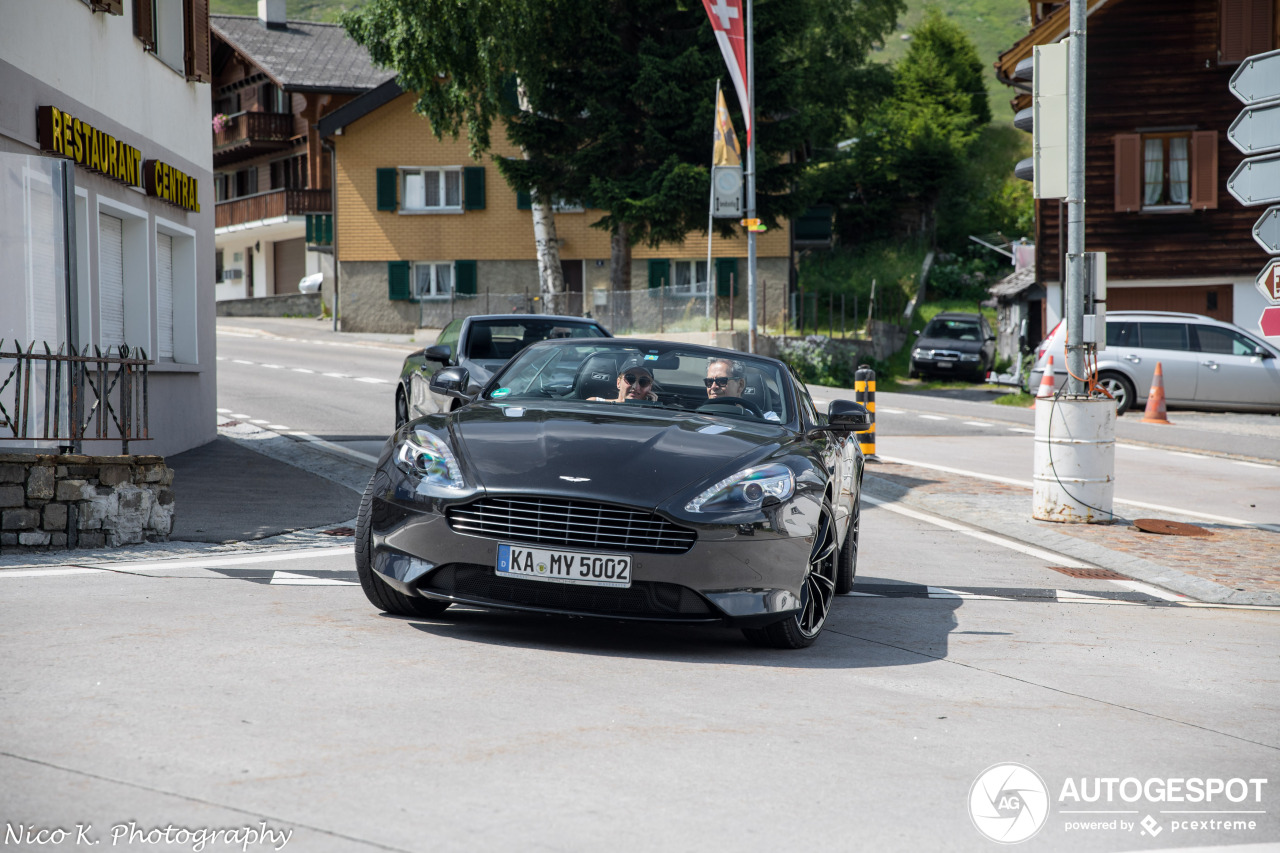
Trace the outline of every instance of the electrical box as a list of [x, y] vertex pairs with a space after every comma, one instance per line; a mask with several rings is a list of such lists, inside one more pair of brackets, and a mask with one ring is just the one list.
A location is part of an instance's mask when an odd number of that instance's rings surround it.
[[1033, 127], [1033, 155], [1034, 167], [1033, 196], [1038, 199], [1064, 198], [1068, 195], [1067, 130], [1070, 37], [1057, 43], [1034, 48], [1033, 97], [1034, 122]]
[[1096, 344], [1097, 351], [1104, 351], [1106, 343], [1106, 253], [1094, 252], [1085, 252], [1084, 257], [1084, 312], [1083, 339], [1085, 343]]

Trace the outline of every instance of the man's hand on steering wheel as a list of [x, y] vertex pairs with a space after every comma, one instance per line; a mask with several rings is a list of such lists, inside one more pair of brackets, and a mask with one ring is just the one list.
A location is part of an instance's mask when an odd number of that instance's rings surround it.
[[709, 398], [708, 401], [697, 408], [697, 412], [711, 406], [726, 405], [737, 406], [747, 411], [756, 417], [763, 419], [763, 411], [758, 405], [741, 397], [728, 396]]

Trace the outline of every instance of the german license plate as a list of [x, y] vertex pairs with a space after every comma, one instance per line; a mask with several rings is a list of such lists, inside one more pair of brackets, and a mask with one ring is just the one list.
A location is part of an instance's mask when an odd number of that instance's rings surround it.
[[951, 360], [938, 360], [936, 363], [938, 367], [945, 368], [949, 368], [955, 365], [955, 361]]
[[547, 549], [505, 543], [499, 544], [496, 575], [571, 584], [629, 588], [631, 584], [631, 555], [587, 553]]

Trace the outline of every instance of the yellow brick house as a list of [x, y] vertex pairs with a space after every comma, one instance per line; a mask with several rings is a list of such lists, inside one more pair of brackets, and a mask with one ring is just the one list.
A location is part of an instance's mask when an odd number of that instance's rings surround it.
[[[539, 285], [532, 219], [527, 197], [513, 191], [501, 177], [494, 159], [521, 156], [498, 129], [492, 149], [478, 163], [469, 156], [466, 137], [435, 139], [425, 118], [413, 112], [415, 97], [392, 80], [349, 102], [320, 121], [319, 128], [333, 159], [334, 229], [339, 317], [344, 331], [404, 333], [422, 326], [439, 327], [456, 315], [539, 310]], [[705, 295], [708, 284], [705, 233], [692, 233], [682, 244], [633, 248], [630, 295], [609, 293], [609, 234], [591, 226], [601, 211], [557, 206], [556, 225], [566, 283], [568, 313], [591, 313], [608, 325], [629, 326], [635, 297], [660, 286], [671, 299]], [[758, 237], [759, 312], [780, 320], [790, 281], [791, 234], [785, 224]], [[736, 299], [733, 311], [740, 324], [746, 316], [746, 238], [715, 239], [712, 286], [727, 296], [732, 278]], [[721, 301], [721, 328], [728, 328], [728, 299]]]

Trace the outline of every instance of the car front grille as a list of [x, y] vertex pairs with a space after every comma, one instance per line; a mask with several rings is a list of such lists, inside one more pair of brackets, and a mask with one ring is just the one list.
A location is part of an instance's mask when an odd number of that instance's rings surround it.
[[516, 542], [566, 548], [596, 548], [627, 552], [676, 554], [688, 551], [695, 541], [695, 533], [652, 513], [583, 501], [536, 497], [489, 497], [464, 505], [452, 507], [446, 513], [449, 525], [455, 532]]
[[610, 588], [501, 577], [497, 576], [493, 567], [473, 564], [449, 564], [428, 575], [420, 589], [482, 603], [508, 604], [551, 610], [628, 617], [675, 619], [715, 618], [715, 613], [704, 599], [692, 590], [676, 584], [656, 582], [634, 582], [630, 588]]
[[937, 359], [948, 359], [957, 360], [961, 358], [961, 353], [957, 351], [937, 349], [931, 350], [921, 350], [922, 357]]

